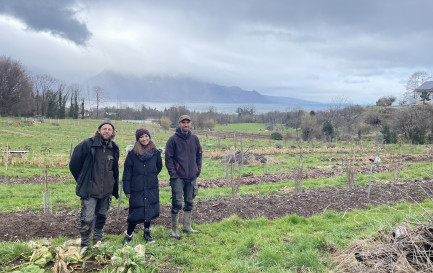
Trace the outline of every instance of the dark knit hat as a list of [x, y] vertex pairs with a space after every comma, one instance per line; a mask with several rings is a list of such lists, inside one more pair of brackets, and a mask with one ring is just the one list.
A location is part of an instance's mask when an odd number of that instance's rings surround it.
[[98, 127], [98, 129], [101, 129], [102, 126], [106, 124], [108, 124], [112, 126], [114, 132], [115, 128], [114, 125], [110, 122], [112, 121], [106, 120], [102, 122]]
[[151, 138], [150, 134], [148, 130], [144, 128], [139, 128], [141, 129], [137, 129], [135, 134], [136, 136], [136, 141], [138, 141], [141, 136], [145, 134], [149, 136], [150, 140]]

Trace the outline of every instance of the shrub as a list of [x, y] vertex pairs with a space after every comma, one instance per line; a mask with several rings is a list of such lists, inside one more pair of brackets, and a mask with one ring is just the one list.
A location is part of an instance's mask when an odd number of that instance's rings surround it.
[[160, 119], [160, 123], [161, 127], [165, 130], [169, 130], [171, 125], [172, 124], [170, 119], [167, 117], [161, 117]]
[[277, 132], [273, 132], [271, 135], [271, 139], [276, 140], [282, 140], [283, 138], [281, 134], [282, 133]]

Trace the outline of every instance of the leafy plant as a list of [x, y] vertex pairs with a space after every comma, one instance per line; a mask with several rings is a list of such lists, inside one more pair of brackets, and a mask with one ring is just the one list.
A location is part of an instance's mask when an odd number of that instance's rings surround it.
[[33, 265], [28, 265], [24, 267], [17, 271], [12, 271], [12, 273], [44, 273], [44, 269], [40, 268], [39, 266], [35, 265], [31, 264]]
[[126, 273], [134, 273], [132, 272], [139, 273], [144, 272], [145, 260], [145, 246], [140, 244], [133, 248], [130, 246], [126, 246], [123, 248], [115, 251], [114, 255], [111, 259], [113, 267], [114, 267], [113, 272]]
[[43, 267], [49, 262], [52, 260], [52, 255], [48, 247], [44, 246], [42, 246], [42, 247], [34, 249], [31, 257], [29, 262], [36, 265]]

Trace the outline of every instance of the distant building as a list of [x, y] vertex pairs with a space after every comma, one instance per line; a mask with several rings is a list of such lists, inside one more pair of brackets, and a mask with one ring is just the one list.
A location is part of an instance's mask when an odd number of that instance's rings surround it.
[[425, 82], [417, 88], [415, 90], [415, 97], [416, 101], [415, 104], [421, 104], [423, 103], [420, 96], [424, 92], [428, 92], [430, 100], [425, 102], [427, 104], [433, 104], [432, 96], [433, 94], [433, 81], [427, 81]]

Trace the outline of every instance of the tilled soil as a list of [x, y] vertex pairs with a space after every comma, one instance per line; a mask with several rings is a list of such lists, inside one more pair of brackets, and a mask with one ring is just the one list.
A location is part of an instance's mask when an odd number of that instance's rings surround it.
[[[277, 173], [262, 175], [254, 175], [232, 179], [230, 178], [204, 179], [199, 179], [198, 182], [199, 186], [203, 188], [226, 187], [231, 187], [234, 183], [239, 186], [248, 185], [254, 185], [269, 182], [275, 182], [285, 180], [294, 180], [299, 175], [294, 169], [292, 171], [284, 173]], [[39, 177], [2, 177], [0, 179], [0, 184], [15, 184], [46, 183], [57, 183], [61, 182], [64, 183], [67, 179], [72, 178], [72, 176], [68, 177], [55, 176]], [[340, 175], [344, 175], [345, 171], [339, 166], [332, 166], [331, 169], [323, 169], [316, 167], [310, 167], [303, 171], [301, 179], [307, 179], [328, 178]], [[372, 172], [375, 173], [389, 172], [410, 167], [410, 165], [404, 165], [392, 164], [386, 165], [384, 164], [375, 166]], [[370, 170], [367, 165], [354, 167], [353, 166], [352, 171], [359, 174], [368, 174]], [[169, 187], [169, 181], [159, 181], [160, 187]]]
[[[322, 213], [327, 210], [338, 211], [350, 211], [356, 209], [365, 209], [369, 205], [375, 206], [380, 204], [397, 203], [406, 201], [411, 202], [421, 202], [425, 199], [433, 197], [433, 180], [416, 181], [394, 184], [374, 185], [371, 190], [370, 199], [367, 198], [367, 186], [358, 186], [350, 188], [331, 188], [308, 190], [296, 193], [247, 196], [206, 200], [197, 200], [193, 212], [193, 222], [198, 224], [217, 222], [236, 214], [243, 219], [250, 219], [261, 217], [272, 219], [280, 218], [286, 215], [295, 214], [306, 217]], [[33, 238], [47, 238], [61, 236], [78, 237], [79, 219], [79, 210], [58, 210], [49, 215], [41, 212], [27, 211], [0, 214], [1, 218], [0, 233], [0, 241], [6, 241], [27, 240]], [[122, 234], [126, 227], [127, 208], [121, 208], [118, 221], [116, 209], [111, 209], [104, 229], [106, 234]], [[169, 228], [171, 219], [170, 212], [170, 205], [161, 205], [160, 217], [152, 223]]]

